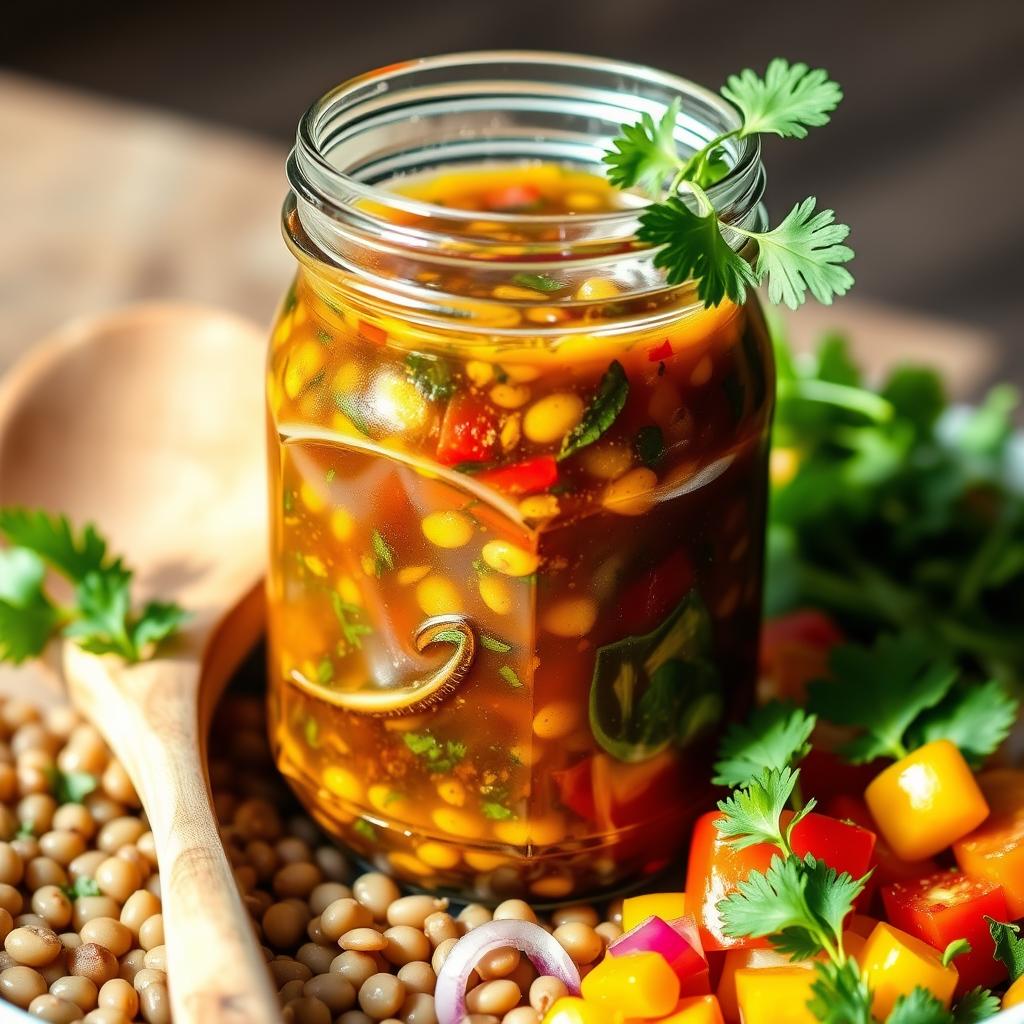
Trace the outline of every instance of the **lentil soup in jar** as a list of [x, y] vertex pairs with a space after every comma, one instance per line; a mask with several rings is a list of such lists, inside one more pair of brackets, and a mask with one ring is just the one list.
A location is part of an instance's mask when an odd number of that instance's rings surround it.
[[[283, 231], [300, 267], [273, 328], [268, 377], [272, 543], [269, 580], [270, 731], [279, 766], [317, 819], [367, 861], [411, 883], [486, 900], [520, 895], [551, 903], [623, 887], [673, 861], [695, 816], [709, 805], [708, 752], [724, 718], [744, 712], [753, 692], [759, 619], [767, 444], [773, 389], [770, 347], [757, 299], [705, 309], [691, 283], [669, 288], [634, 233], [644, 197], [611, 188], [601, 172], [601, 156], [620, 125], [681, 100], [676, 142], [691, 152], [736, 123], [729, 104], [682, 79], [637, 67], [562, 55], [494, 53], [438, 58], [386, 68], [340, 86], [305, 115], [291, 159]], [[710, 191], [736, 224], [759, 225], [763, 175], [756, 141], [748, 137], [722, 146], [731, 171]]]

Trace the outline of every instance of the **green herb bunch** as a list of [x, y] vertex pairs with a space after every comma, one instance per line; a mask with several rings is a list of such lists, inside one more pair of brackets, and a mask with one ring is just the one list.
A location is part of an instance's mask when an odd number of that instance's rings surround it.
[[[141, 660], [178, 629], [187, 616], [177, 604], [152, 601], [136, 612], [131, 605], [132, 572], [119, 558], [109, 555], [106, 541], [91, 524], [76, 532], [65, 516], [52, 516], [40, 510], [0, 508], [0, 536], [11, 545], [0, 551], [0, 661], [19, 663], [41, 653], [49, 639], [58, 632], [74, 640], [84, 649], [95, 654], [115, 654], [132, 663]], [[46, 590], [48, 568], [62, 576], [73, 586], [73, 600], [67, 604], [58, 603]]]
[[950, 406], [940, 377], [931, 369], [908, 365], [895, 368], [877, 388], [868, 385], [841, 337], [829, 336], [813, 356], [797, 360], [782, 337], [776, 339], [778, 398], [773, 437], [773, 482], [769, 518], [766, 612], [770, 616], [801, 606], [819, 607], [835, 615], [850, 635], [871, 638], [882, 632], [921, 634], [936, 657], [943, 656], [966, 671], [968, 679], [993, 679], [1015, 688], [1024, 680], [1024, 645], [1019, 641], [1024, 623], [1024, 443], [1014, 429], [1013, 415], [1018, 396], [1010, 386], [998, 386], [977, 408]]
[[[730, 77], [720, 93], [738, 109], [741, 123], [686, 157], [680, 154], [674, 137], [681, 104], [674, 100], [657, 123], [646, 113], [636, 125], [624, 125], [604, 159], [609, 180], [620, 188], [640, 187], [657, 199], [642, 211], [637, 238], [655, 248], [654, 265], [665, 270], [669, 285], [696, 279], [698, 296], [709, 308], [727, 299], [742, 304], [747, 288], [766, 282], [769, 300], [795, 309], [804, 302], [808, 291], [825, 305], [849, 290], [854, 280], [844, 265], [855, 255], [844, 243], [849, 227], [836, 222], [832, 209], [817, 210], [814, 196], [801, 201], [774, 229], [759, 231], [723, 219], [708, 191], [729, 172], [727, 143], [752, 136], [774, 134], [784, 138], [804, 138], [809, 128], [824, 125], [842, 98], [840, 87], [822, 70], [777, 58], [771, 62], [763, 78], [749, 69]], [[757, 247], [753, 266], [738, 250], [750, 242]]]

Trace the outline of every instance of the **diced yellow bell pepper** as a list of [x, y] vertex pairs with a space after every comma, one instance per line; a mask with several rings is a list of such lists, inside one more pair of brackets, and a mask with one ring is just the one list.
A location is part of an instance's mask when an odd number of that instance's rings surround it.
[[958, 980], [958, 973], [954, 965], [943, 966], [940, 952], [926, 943], [882, 921], [878, 924], [866, 942], [859, 956], [863, 977], [873, 992], [872, 1011], [877, 1018], [886, 1019], [900, 996], [908, 994], [916, 987], [924, 987], [948, 1009]]
[[1024, 1004], [1024, 975], [1010, 985], [1002, 999], [1002, 1008], [1005, 1009], [1014, 1006]]
[[660, 1020], [657, 1024], [724, 1024], [722, 1013], [717, 998], [712, 995], [703, 995], [683, 998], [678, 1004], [674, 1012]]
[[865, 799], [881, 834], [901, 859], [913, 861], [933, 856], [977, 827], [989, 815], [989, 808], [971, 770], [955, 745], [946, 740], [939, 740], [925, 745], [884, 770], [870, 783], [865, 792]]
[[731, 949], [726, 952], [716, 992], [721, 1011], [726, 1021], [739, 1022], [740, 1016], [736, 985], [736, 976], [739, 970], [748, 968], [761, 969], [792, 965], [789, 957], [772, 949], [750, 948]]
[[563, 997], [555, 1001], [542, 1019], [542, 1024], [621, 1024], [623, 1018], [621, 1014], [610, 1008], [601, 1004], [586, 1001], [577, 997]]
[[663, 1017], [674, 1011], [680, 996], [680, 980], [665, 959], [657, 953], [642, 952], [623, 956], [607, 956], [583, 979], [581, 990], [585, 1001], [599, 1003], [608, 1009], [620, 1011], [624, 1017], [649, 1019]]
[[645, 894], [627, 898], [623, 901], [622, 914], [622, 927], [624, 931], [629, 931], [651, 916], [656, 916], [667, 922], [671, 922], [685, 914], [685, 893], [657, 893]]
[[763, 968], [742, 968], [736, 972], [736, 987], [740, 1016], [744, 1024], [817, 1024], [817, 1019], [806, 1006], [813, 996], [812, 987], [816, 975], [810, 964]]

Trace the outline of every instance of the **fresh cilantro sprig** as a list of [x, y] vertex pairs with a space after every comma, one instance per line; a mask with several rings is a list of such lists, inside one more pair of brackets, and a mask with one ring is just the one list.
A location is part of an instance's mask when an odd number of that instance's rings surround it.
[[[132, 572], [121, 559], [109, 555], [107, 543], [91, 523], [76, 532], [66, 517], [26, 508], [0, 508], [0, 535], [11, 547], [0, 551], [0, 661], [18, 663], [39, 654], [57, 631], [75, 640], [83, 649], [96, 654], [115, 654], [132, 663], [149, 655], [159, 643], [175, 633], [188, 616], [177, 604], [153, 601], [134, 612], [131, 599]], [[74, 601], [69, 605], [58, 604], [46, 591], [47, 567], [65, 577], [74, 587]]]
[[899, 759], [923, 744], [943, 737], [958, 745], [966, 757], [978, 763], [1000, 746], [1016, 719], [1018, 704], [994, 679], [979, 687], [957, 685], [961, 673], [951, 660], [937, 653], [924, 635], [908, 632], [899, 635], [881, 634], [872, 647], [845, 645], [835, 648], [829, 657], [833, 679], [813, 681], [808, 688], [809, 707], [827, 721], [859, 730], [857, 735], [840, 749], [853, 763], [865, 763], [880, 757]]
[[[816, 198], [810, 197], [797, 204], [774, 229], [757, 231], [722, 219], [707, 190], [729, 172], [724, 144], [753, 135], [774, 134], [784, 138], [804, 138], [809, 128], [823, 125], [843, 97], [840, 89], [823, 70], [777, 58], [770, 63], [763, 79], [750, 69], [730, 77], [721, 92], [741, 113], [740, 125], [719, 135], [685, 159], [676, 148], [675, 130], [680, 110], [679, 101], [672, 102], [657, 123], [648, 112], [634, 125], [624, 125], [604, 158], [610, 183], [621, 188], [640, 187], [658, 198], [641, 213], [637, 239], [655, 248], [654, 265], [664, 270], [669, 285], [696, 279], [698, 296], [708, 308], [727, 299], [742, 304], [748, 288], [766, 282], [769, 300], [795, 309], [805, 301], [808, 291], [820, 302], [827, 304], [850, 289], [854, 281], [845, 265], [855, 254], [844, 243], [850, 231], [827, 209], [815, 212]], [[752, 242], [758, 251], [753, 265], [737, 250]]]
[[719, 759], [714, 766], [715, 775], [712, 780], [716, 785], [732, 787], [744, 786], [757, 777], [766, 769], [780, 769], [795, 766], [810, 750], [809, 740], [816, 721], [815, 716], [793, 705], [778, 701], [773, 701], [755, 709], [745, 723], [734, 723], [728, 729], [719, 747]]
[[762, 843], [775, 845], [788, 854], [792, 852], [790, 838], [793, 828], [816, 804], [812, 798], [795, 814], [786, 827], [781, 825], [781, 815], [788, 805], [797, 785], [799, 771], [785, 767], [781, 769], [767, 769], [725, 799], [718, 802], [718, 807], [723, 816], [716, 821], [717, 831], [738, 849]]

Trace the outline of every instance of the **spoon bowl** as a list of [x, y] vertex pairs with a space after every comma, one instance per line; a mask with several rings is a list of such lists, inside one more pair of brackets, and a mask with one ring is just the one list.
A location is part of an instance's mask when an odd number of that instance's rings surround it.
[[61, 644], [63, 674], [72, 700], [103, 734], [133, 780], [152, 829], [159, 859], [174, 1020], [267, 1024], [280, 1018], [269, 976], [219, 837], [205, 771], [205, 738], [214, 704], [233, 669], [258, 636], [262, 613], [261, 584], [267, 544], [262, 385], [264, 340], [258, 328], [226, 313], [186, 306], [146, 305], [76, 321], [39, 345], [0, 382], [0, 504], [34, 506], [66, 514], [76, 526], [93, 521], [136, 574], [133, 595], [138, 603], [157, 597], [182, 603], [191, 616], [182, 630], [153, 660], [135, 665], [87, 654], [70, 640]]

